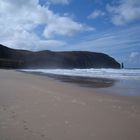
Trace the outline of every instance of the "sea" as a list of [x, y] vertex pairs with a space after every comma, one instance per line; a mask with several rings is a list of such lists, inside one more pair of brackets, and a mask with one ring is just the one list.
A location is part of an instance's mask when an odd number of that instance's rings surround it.
[[101, 88], [100, 86], [100, 91], [101, 89], [104, 91], [112, 94], [116, 94], [126, 96], [140, 96], [140, 69], [97, 69], [91, 68], [89, 69], [24, 69], [21, 71], [28, 72], [39, 73], [46, 74], [50, 74], [67, 76], [71, 76], [80, 77], [78, 76], [85, 78], [85, 77], [96, 78], [102, 78], [111, 79], [115, 81], [113, 85], [110, 87], [106, 87]]

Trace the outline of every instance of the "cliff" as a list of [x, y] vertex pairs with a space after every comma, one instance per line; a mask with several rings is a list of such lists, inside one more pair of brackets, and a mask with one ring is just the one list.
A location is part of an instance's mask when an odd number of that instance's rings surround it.
[[107, 55], [102, 53], [98, 53], [85, 51], [75, 51], [61, 52], [57, 52], [47, 51], [49, 50], [35, 52], [24, 50], [18, 50], [12, 49], [2, 45], [0, 45], [0, 68], [64, 68], [68, 69], [75, 68], [120, 68], [120, 64], [113, 58]]

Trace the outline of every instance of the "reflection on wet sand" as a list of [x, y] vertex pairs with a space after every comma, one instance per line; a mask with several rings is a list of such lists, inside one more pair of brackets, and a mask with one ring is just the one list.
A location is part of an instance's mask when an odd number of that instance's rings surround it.
[[55, 79], [61, 80], [63, 82], [67, 82], [77, 84], [81, 86], [95, 88], [104, 88], [113, 86], [116, 81], [117, 80], [112, 79], [102, 78], [94, 78], [90, 77], [74, 76], [69, 76], [59, 75], [51, 74], [47, 74], [47, 76]]

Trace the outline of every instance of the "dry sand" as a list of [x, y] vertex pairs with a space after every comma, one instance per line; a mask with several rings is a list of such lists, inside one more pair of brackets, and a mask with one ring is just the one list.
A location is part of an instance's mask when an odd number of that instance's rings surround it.
[[0, 140], [140, 140], [140, 97], [128, 97], [118, 96], [106, 94], [97, 94], [94, 89], [89, 88], [81, 87], [77, 85], [60, 82], [51, 78], [43, 76], [27, 74], [10, 70], [0, 70]]

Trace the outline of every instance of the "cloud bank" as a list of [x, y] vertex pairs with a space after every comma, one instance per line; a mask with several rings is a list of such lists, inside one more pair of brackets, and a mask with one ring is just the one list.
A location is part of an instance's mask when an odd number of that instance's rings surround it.
[[117, 3], [111, 5], [109, 4], [107, 5], [107, 9], [110, 13], [112, 15], [112, 19], [111, 19], [113, 24], [118, 25], [125, 25], [125, 24], [133, 22], [137, 20], [140, 20], [140, 0], [120, 0], [118, 1], [117, 2]]
[[[75, 22], [72, 18], [68, 16], [60, 15], [58, 13], [54, 13], [53, 11], [49, 9], [49, 6], [42, 6], [39, 4], [39, 0], [27, 0], [29, 1], [21, 0], [1, 0], [0, 3], [0, 33], [1, 31], [0, 39], [0, 43], [7, 45], [11, 47], [20, 48], [32, 49], [34, 50], [35, 48], [38, 49], [34, 46], [41, 46], [41, 44], [37, 42], [44, 42], [43, 45], [46, 41], [46, 47], [49, 43], [50, 46], [54, 46], [54, 44], [58, 45], [59, 46], [62, 44], [67, 44], [63, 41], [57, 40], [55, 40], [55, 36], [57, 35], [64, 36], [71, 36], [81, 32], [92, 30], [94, 28], [88, 27], [88, 26], [81, 23]], [[42, 38], [38, 36], [34, 30], [34, 29], [38, 27], [39, 26], [44, 26], [44, 28], [42, 32]], [[52, 2], [61, 3], [59, 2], [64, 3], [68, 2], [68, 0], [51, 0]]]

